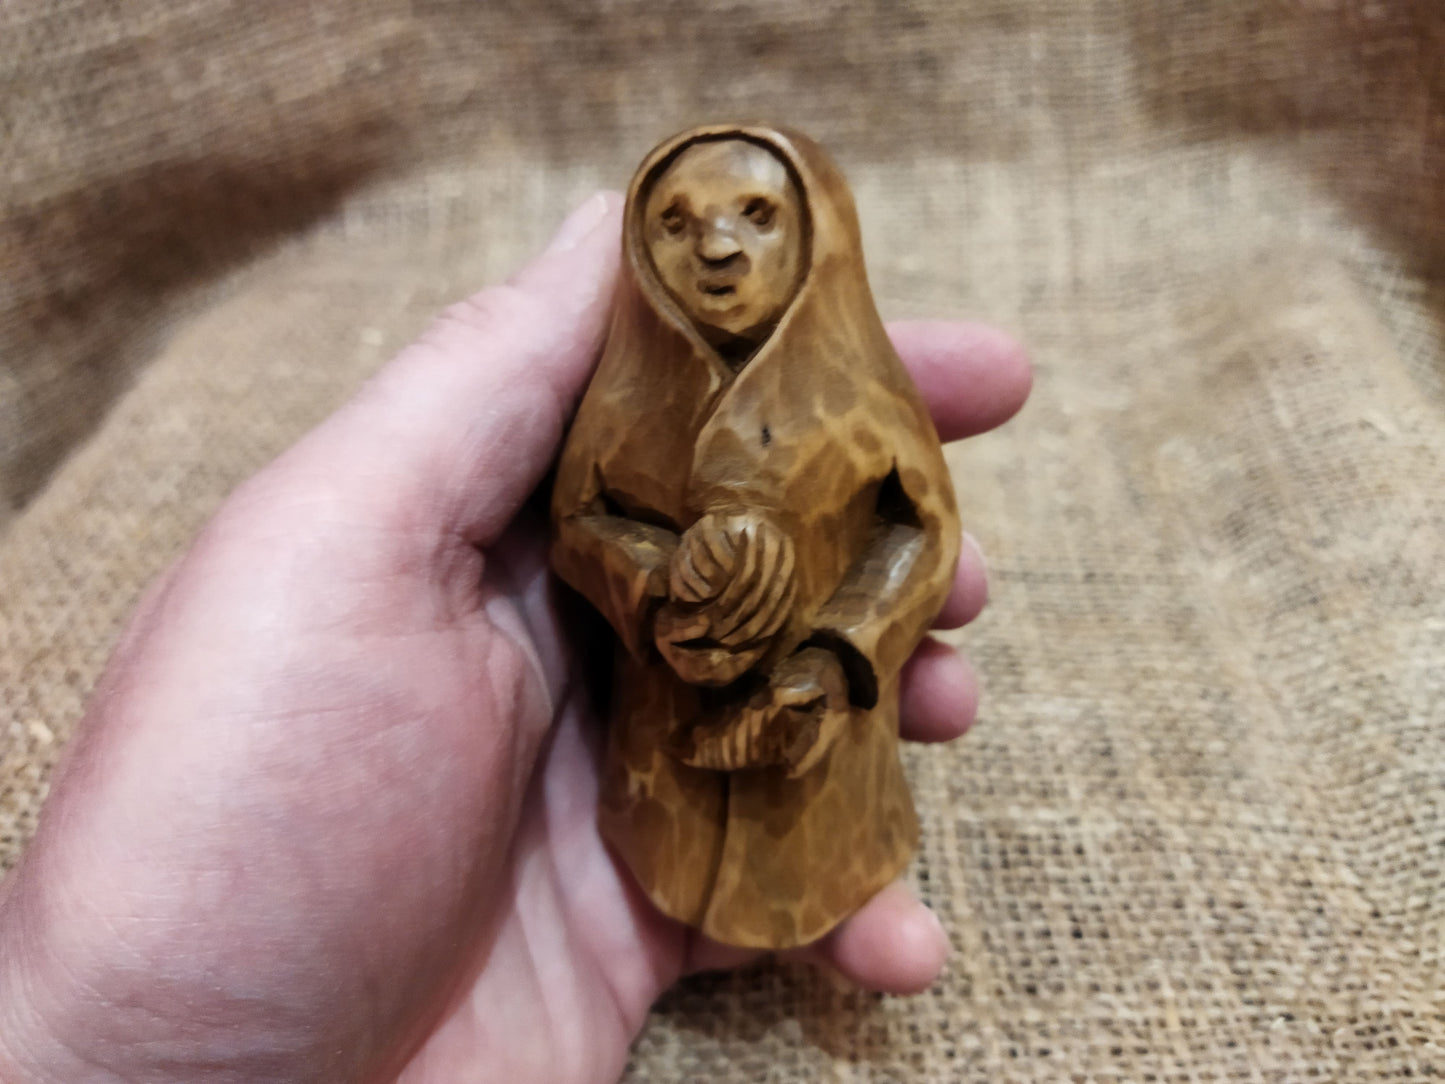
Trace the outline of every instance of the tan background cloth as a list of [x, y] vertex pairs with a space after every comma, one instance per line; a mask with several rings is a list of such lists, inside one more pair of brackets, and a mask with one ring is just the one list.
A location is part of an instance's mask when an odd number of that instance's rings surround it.
[[661, 1003], [636, 1049], [629, 1079], [736, 1081], [1369, 1081], [1445, 1074], [1445, 56], [1445, 7], [1436, 0], [916, 0], [910, 3], [529, 3], [141, 0], [0, 8], [0, 553], [0, 863], [10, 864], [32, 830], [48, 772], [135, 597], [230, 488], [326, 413], [446, 302], [504, 274], [536, 248], [569, 206], [598, 185], [621, 186], [653, 141], [690, 122], [751, 115], [799, 125], [833, 148], [858, 194], [872, 275], [885, 315], [970, 314], [1019, 331], [1039, 364], [1034, 402], [1005, 430], [950, 450], [965, 519], [991, 556], [994, 606], [965, 634], [988, 692], [978, 728], [953, 748], [908, 753], [925, 832], [913, 879], [952, 936], [955, 953], [941, 982], [914, 1000], [866, 997], [807, 971], [767, 967], [688, 982]]

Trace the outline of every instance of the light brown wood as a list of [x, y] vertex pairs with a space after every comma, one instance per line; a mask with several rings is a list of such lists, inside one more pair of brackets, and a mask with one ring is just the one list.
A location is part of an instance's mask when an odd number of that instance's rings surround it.
[[685, 132], [661, 144], [644, 160], [629, 190], [624, 238], [625, 269], [607, 345], [564, 448], [553, 498], [553, 568], [607, 618], [618, 640], [600, 818], [603, 832], [658, 907], [725, 944], [778, 949], [817, 940], [902, 871], [917, 845], [918, 825], [897, 753], [898, 672], [942, 606], [958, 556], [959, 532], [951, 483], [932, 422], [885, 334], [868, 287], [854, 205], [841, 174], [817, 144], [795, 132], [755, 126], [716, 126]]

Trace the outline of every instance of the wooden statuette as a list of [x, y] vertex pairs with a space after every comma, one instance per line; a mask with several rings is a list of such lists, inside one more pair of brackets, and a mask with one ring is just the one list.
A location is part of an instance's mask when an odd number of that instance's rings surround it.
[[562, 453], [553, 500], [553, 567], [611, 624], [617, 644], [600, 822], [606, 838], [659, 909], [726, 944], [779, 950], [820, 938], [902, 872], [917, 845], [918, 824], [897, 753], [899, 671], [941, 607], [952, 578], [960, 538], [951, 483], [931, 419], [884, 332], [867, 284], [856, 214], [845, 180], [819, 146], [797, 133], [752, 125], [689, 130], [663, 143], [645, 159], [629, 189], [624, 230], [624, 269], [608, 341]]

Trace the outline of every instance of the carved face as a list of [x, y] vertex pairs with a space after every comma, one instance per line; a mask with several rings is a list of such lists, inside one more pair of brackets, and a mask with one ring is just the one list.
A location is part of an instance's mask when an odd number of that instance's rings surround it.
[[685, 149], [658, 178], [646, 200], [643, 234], [656, 272], [674, 299], [703, 330], [756, 341], [765, 336], [792, 300], [802, 271], [803, 218], [799, 194], [783, 162], [765, 148], [744, 139], [699, 142]]

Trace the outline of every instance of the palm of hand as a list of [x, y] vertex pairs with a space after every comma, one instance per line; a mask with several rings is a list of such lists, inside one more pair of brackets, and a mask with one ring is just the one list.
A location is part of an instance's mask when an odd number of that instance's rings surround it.
[[[280, 520], [257, 504], [288, 505], [286, 494], [264, 484], [242, 494], [146, 601], [116, 661], [129, 678], [106, 699], [106, 725], [128, 731], [129, 754], [83, 739], [68, 773], [95, 776], [83, 791], [67, 779], [57, 788], [62, 809], [95, 825], [79, 847], [50, 848], [51, 890], [70, 905], [53, 911], [67, 971], [86, 976], [99, 1007], [125, 1005], [146, 1022], [124, 1038], [130, 1055], [184, 1047], [240, 1067], [247, 1079], [367, 1079], [411, 1065], [403, 1079], [455, 1079], [463, 1067], [485, 1064], [520, 1080], [612, 1080], [651, 1000], [681, 972], [685, 935], [645, 907], [605, 851], [595, 830], [596, 728], [568, 668], [539, 557], [546, 545], [533, 524], [516, 524], [485, 558], [460, 539], [438, 551], [421, 532], [370, 530], [359, 525], [376, 510], [326, 504]], [[229, 672], [211, 689], [175, 678], [202, 671], [208, 659], [224, 659]], [[117, 937], [135, 957], [164, 962], [138, 971], [109, 959]], [[286, 570], [259, 583], [243, 570], [280, 566]], [[217, 584], [241, 586], [245, 597], [218, 598]], [[214, 627], [217, 606], [234, 615], [228, 628]], [[121, 1071], [122, 1055], [113, 1048], [101, 1058]], [[291, 538], [311, 541], [298, 561]], [[205, 734], [187, 725], [204, 712]]]
[[[516, 523], [487, 557], [493, 574], [483, 578], [487, 646], [475, 661], [486, 671], [540, 670], [546, 703], [529, 720], [544, 739], [534, 774], [521, 791], [516, 831], [501, 867], [505, 890], [492, 897], [463, 985], [402, 1080], [455, 1080], [480, 1063], [496, 1069], [499, 1079], [575, 1081], [616, 1079], [630, 1043], [657, 994], [683, 973], [691, 939], [685, 929], [656, 913], [607, 851], [595, 826], [602, 733], [548, 592], [545, 525], [530, 521]], [[474, 701], [453, 705], [459, 715], [475, 724], [480, 706]], [[483, 752], [472, 768], [496, 771], [499, 763]]]

